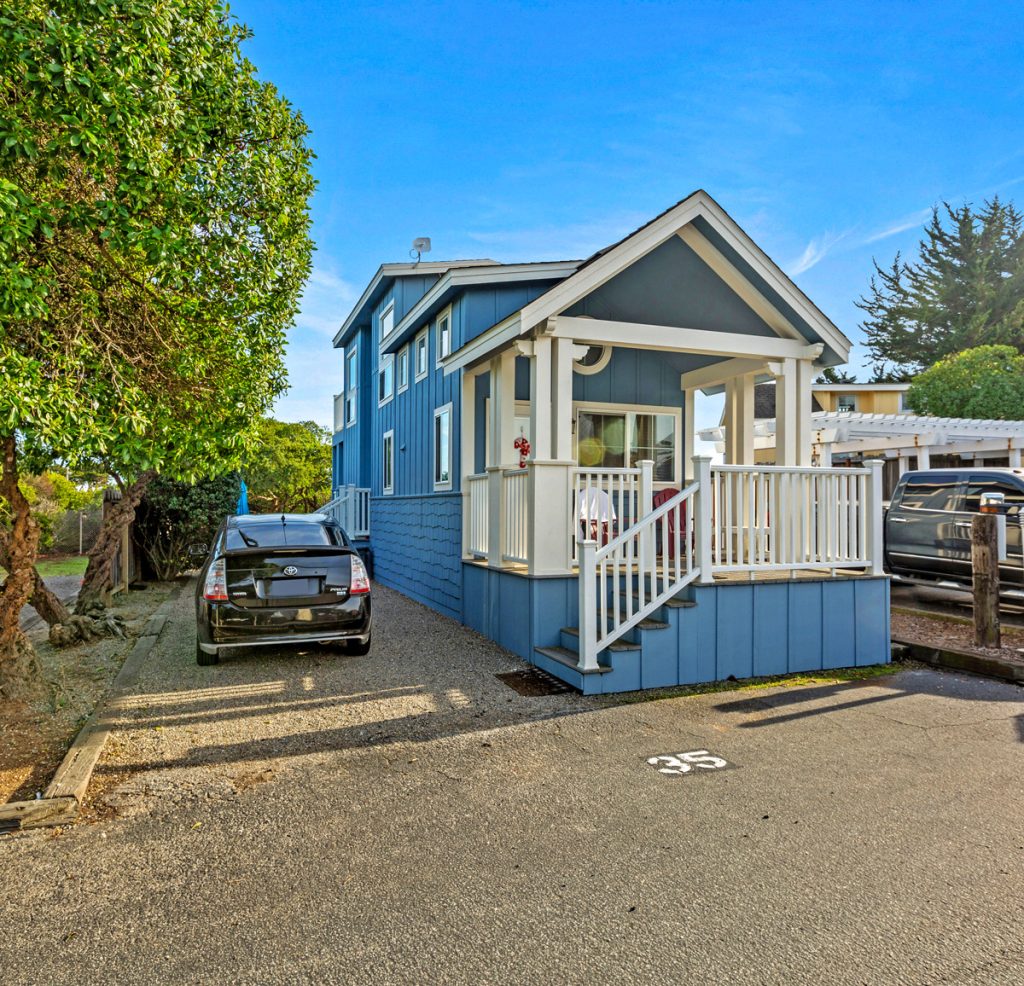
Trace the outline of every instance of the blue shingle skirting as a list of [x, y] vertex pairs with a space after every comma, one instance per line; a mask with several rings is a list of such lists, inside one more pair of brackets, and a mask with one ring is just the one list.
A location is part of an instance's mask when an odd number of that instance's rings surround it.
[[375, 580], [457, 620], [462, 620], [461, 495], [456, 492], [421, 496], [371, 497], [370, 508]]

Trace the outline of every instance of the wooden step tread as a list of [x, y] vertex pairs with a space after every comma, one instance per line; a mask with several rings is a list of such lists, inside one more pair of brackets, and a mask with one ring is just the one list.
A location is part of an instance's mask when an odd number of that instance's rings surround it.
[[539, 647], [534, 649], [539, 653], [581, 674], [602, 674], [612, 671], [611, 666], [601, 665], [594, 669], [583, 670], [578, 667], [579, 655], [560, 646], [554, 647]]
[[[637, 651], [641, 649], [641, 645], [633, 643], [627, 641], [617, 640], [602, 650], [617, 651]], [[576, 627], [563, 627], [560, 631], [578, 637], [580, 630]]]

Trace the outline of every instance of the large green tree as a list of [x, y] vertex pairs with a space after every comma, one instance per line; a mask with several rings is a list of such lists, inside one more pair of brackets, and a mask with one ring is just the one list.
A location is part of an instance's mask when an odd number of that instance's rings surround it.
[[38, 532], [17, 486], [20, 448], [67, 462], [100, 462], [123, 489], [122, 506], [109, 517], [90, 558], [83, 603], [104, 589], [114, 545], [146, 486], [158, 472], [184, 480], [223, 471], [242, 460], [254, 427], [284, 387], [283, 346], [310, 263], [308, 200], [312, 190], [305, 123], [240, 53], [248, 33], [218, 0], [14, 0], [0, 15], [0, 455], [0, 493], [9, 503], [12, 520], [5, 537], [11, 572], [0, 591], [0, 667], [19, 650], [18, 613], [32, 587]]
[[907, 393], [906, 402], [916, 413], [946, 417], [1011, 420], [1024, 420], [1024, 356], [1011, 346], [980, 346], [945, 358], [914, 378]]
[[1010, 204], [995, 198], [978, 210], [969, 205], [936, 209], [924, 231], [916, 261], [906, 261], [900, 255], [885, 269], [876, 262], [869, 293], [857, 303], [866, 316], [862, 324], [877, 380], [904, 380], [947, 356], [982, 345], [1010, 345], [1024, 353], [1024, 217]]
[[329, 430], [311, 421], [291, 423], [267, 419], [262, 422], [259, 439], [248, 459], [244, 474], [249, 492], [250, 507], [256, 512], [312, 512], [330, 500], [331, 484], [331, 443]]

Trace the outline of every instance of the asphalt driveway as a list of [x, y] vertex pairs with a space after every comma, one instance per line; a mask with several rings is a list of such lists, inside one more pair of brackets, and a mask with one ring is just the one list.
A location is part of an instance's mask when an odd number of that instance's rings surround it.
[[[519, 663], [483, 639], [392, 593], [377, 591], [374, 650], [369, 657], [252, 653], [213, 668], [195, 667], [187, 595], [156, 649], [97, 781], [120, 815], [59, 834], [31, 833], [0, 840], [0, 966], [8, 982], [669, 983], [1019, 983], [1024, 980], [1022, 799], [1024, 785], [1024, 694], [1014, 686], [928, 671], [906, 671], [863, 683], [735, 692], [614, 706], [573, 695], [520, 696], [494, 677]], [[729, 763], [721, 769], [662, 774], [648, 758], [702, 749]]]

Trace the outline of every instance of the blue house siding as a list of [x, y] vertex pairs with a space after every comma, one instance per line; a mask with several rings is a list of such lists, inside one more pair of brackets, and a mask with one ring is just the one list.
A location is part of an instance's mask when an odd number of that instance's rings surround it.
[[371, 498], [371, 539], [376, 580], [456, 620], [462, 620], [461, 496], [457, 494]]

